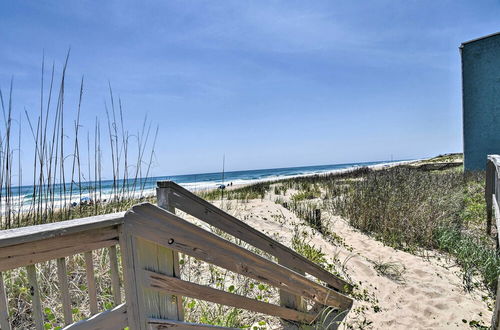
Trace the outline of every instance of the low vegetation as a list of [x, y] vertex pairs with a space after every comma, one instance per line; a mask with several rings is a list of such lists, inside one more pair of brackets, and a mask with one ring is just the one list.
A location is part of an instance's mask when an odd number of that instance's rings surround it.
[[[307, 223], [324, 235], [335, 235], [315, 220], [313, 210], [322, 208], [339, 215], [348, 220], [351, 225], [393, 247], [418, 254], [422, 249], [435, 249], [448, 253], [462, 268], [464, 287], [469, 290], [482, 285], [494, 294], [500, 272], [500, 257], [496, 249], [495, 241], [489, 236], [485, 234], [486, 208], [484, 197], [484, 172], [472, 172], [464, 173], [461, 167], [447, 167], [442, 170], [430, 170], [424, 166], [427, 161], [420, 161], [414, 166], [398, 166], [375, 171], [367, 168], [362, 168], [339, 174], [320, 175], [283, 180], [273, 183], [273, 192], [293, 191], [292, 195], [287, 198], [279, 194], [275, 197], [275, 201], [291, 210]], [[456, 163], [461, 160], [461, 154], [449, 154], [430, 159], [429, 164]], [[380, 271], [397, 269], [392, 265], [380, 265]]]

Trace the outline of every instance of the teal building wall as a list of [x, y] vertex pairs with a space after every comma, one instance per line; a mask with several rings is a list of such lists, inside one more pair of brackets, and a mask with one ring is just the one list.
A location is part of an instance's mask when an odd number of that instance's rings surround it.
[[500, 32], [463, 43], [460, 48], [462, 63], [463, 122], [464, 169], [469, 170], [485, 170], [487, 154], [500, 154]]

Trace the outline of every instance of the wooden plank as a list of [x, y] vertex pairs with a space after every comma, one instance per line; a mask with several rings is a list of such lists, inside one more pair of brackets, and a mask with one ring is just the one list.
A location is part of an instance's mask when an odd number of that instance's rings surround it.
[[158, 182], [158, 187], [170, 188], [172, 191], [170, 200], [173, 206], [211, 225], [244, 241], [249, 244], [266, 252], [276, 257], [287, 267], [295, 269], [300, 269], [311, 275], [312, 275], [325, 282], [341, 292], [352, 290], [352, 285], [345, 281], [335, 276], [296, 252], [271, 238], [213, 205], [182, 187], [171, 181]]
[[295, 321], [310, 323], [315, 319], [315, 315], [308, 314], [291, 309], [252, 299], [242, 296], [193, 283], [181, 280], [174, 277], [170, 277], [150, 271], [144, 271], [144, 277], [145, 285], [153, 289], [172, 294], [176, 294], [219, 304], [240, 308]]
[[128, 326], [127, 315], [127, 307], [125, 303], [110, 310], [105, 311], [95, 315], [90, 318], [74, 323], [63, 328], [63, 330], [95, 330], [122, 329]]
[[113, 226], [123, 223], [123, 217], [125, 212], [116, 213], [96, 216], [39, 225], [24, 227], [0, 231], [0, 248], [8, 246], [15, 245], [57, 237], [95, 229]]
[[3, 330], [9, 330], [11, 329], [9, 317], [9, 313], [7, 296], [2, 273], [0, 273], [0, 328]]
[[[135, 247], [137, 258], [134, 262], [135, 266], [135, 272], [141, 274], [142, 269], [149, 269], [154, 271], [163, 273], [169, 276], [173, 276], [173, 257], [171, 250], [150, 241], [137, 237]], [[177, 299], [170, 294], [166, 294], [142, 287], [141, 289], [143, 297], [142, 302], [144, 306], [144, 312], [146, 317], [150, 317], [162, 319], [178, 319]]]
[[35, 265], [30, 265], [26, 267], [28, 280], [30, 286], [29, 291], [31, 296], [32, 304], [32, 312], [33, 318], [35, 325], [35, 329], [40, 330], [44, 330], [44, 322], [40, 297], [40, 293], [38, 284], [37, 279], [36, 269]]
[[352, 300], [338, 292], [326, 288], [289, 269], [270, 261], [184, 220], [149, 203], [145, 203], [133, 207], [125, 216], [125, 227], [136, 235], [166, 246], [194, 257], [271, 285], [297, 295], [300, 295], [326, 305], [343, 309], [349, 309], [352, 305]]
[[59, 285], [59, 289], [61, 296], [62, 306], [64, 318], [65, 325], [73, 323], [71, 301], [69, 289], [69, 285], [67, 273], [66, 261], [65, 258], [57, 258], [57, 269]]
[[95, 279], [93, 259], [93, 255], [92, 250], [84, 253], [86, 269], [86, 273], [87, 285], [89, 297], [89, 302], [91, 315], [98, 314], [98, 306], [96, 286]]
[[500, 281], [500, 275], [497, 280], [497, 290], [495, 306], [492, 317], [492, 323], [491, 328], [494, 330], [500, 330]]
[[196, 330], [215, 329], [236, 330], [240, 330], [237, 328], [233, 328], [210, 325], [198, 324], [172, 320], [160, 319], [150, 318], [148, 323], [151, 329], [181, 329]]
[[[166, 258], [160, 259], [158, 261], [162, 263], [161, 268], [166, 270], [161, 272], [165, 274], [170, 274], [175, 277], [180, 278], [180, 272], [179, 257], [178, 252], [170, 249], [167, 249], [162, 252], [167, 255]], [[172, 204], [171, 199], [171, 194], [172, 192], [170, 188], [162, 188], [159, 184], [156, 190], [157, 202], [158, 206], [170, 212], [175, 214], [175, 208]], [[167, 311], [164, 318], [179, 320], [184, 321], [184, 315], [183, 300], [182, 296], [176, 296], [175, 298], [177, 301], [177, 315], [168, 315]]]
[[493, 204], [494, 214], [497, 231], [497, 237], [496, 241], [497, 249], [498, 251], [500, 244], [500, 208], [497, 201], [496, 195], [494, 193], [493, 198]]
[[119, 236], [121, 255], [124, 280], [124, 284], [127, 307], [127, 318], [130, 329], [145, 329], [145, 325], [141, 324], [141, 304], [139, 303], [142, 298], [139, 294], [134, 264], [134, 238], [128, 230], [127, 231], [124, 225], [119, 227]]
[[[305, 311], [307, 310], [304, 299], [299, 295], [292, 294], [284, 290], [280, 290], [280, 305], [297, 311]], [[291, 268], [293, 270], [301, 275], [305, 275], [305, 273], [300, 270]], [[281, 260], [279, 263], [282, 264]]]
[[115, 306], [121, 305], [121, 294], [120, 281], [119, 268], [118, 263], [117, 250], [115, 245], [108, 247], [110, 263], [110, 269], [112, 285], [112, 290]]
[[117, 244], [118, 240], [118, 231], [115, 225], [110, 227], [101, 228], [60, 236], [54, 237], [37, 241], [33, 241], [4, 247], [0, 249], [0, 271], [2, 271], [64, 257], [80, 253], [94, 249], [106, 247]]
[[494, 191], [495, 175], [496, 168], [494, 163], [489, 159], [487, 161], [486, 172], [485, 193], [485, 197], [487, 214], [486, 231], [487, 235], [491, 234], [492, 210], [492, 204]]

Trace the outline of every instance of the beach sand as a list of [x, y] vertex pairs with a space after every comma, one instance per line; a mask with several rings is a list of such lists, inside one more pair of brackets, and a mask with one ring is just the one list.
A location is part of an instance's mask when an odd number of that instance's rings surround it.
[[[345, 261], [345, 272], [352, 282], [359, 285], [359, 296], [340, 328], [387, 329], [470, 329], [469, 322], [476, 321], [484, 325], [490, 325], [492, 313], [487, 306], [492, 303], [491, 298], [484, 298], [488, 293], [476, 289], [472, 292], [464, 291], [459, 268], [455, 266], [453, 261], [432, 251], [422, 253], [426, 257], [414, 255], [385, 246], [380, 242], [354, 229], [343, 219], [323, 213], [323, 217], [331, 231], [341, 237], [333, 243], [324, 239], [319, 233], [315, 232], [288, 210], [273, 202], [272, 196], [262, 200], [252, 200], [247, 203], [227, 201], [230, 213], [259, 230], [281, 241], [290, 247], [295, 227], [310, 232], [311, 244], [321, 248], [328, 258], [337, 258], [341, 264]], [[391, 279], [377, 272], [375, 263], [395, 262], [405, 268], [400, 280]]]

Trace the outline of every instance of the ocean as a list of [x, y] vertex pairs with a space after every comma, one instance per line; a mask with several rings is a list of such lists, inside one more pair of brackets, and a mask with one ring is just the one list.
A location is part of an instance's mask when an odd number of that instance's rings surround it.
[[[106, 201], [117, 195], [128, 197], [137, 197], [154, 195], [157, 181], [170, 180], [175, 182], [189, 190], [194, 191], [213, 189], [218, 187], [222, 183], [235, 185], [248, 184], [264, 181], [269, 181], [307, 175], [322, 174], [335, 171], [353, 169], [359, 167], [401, 162], [397, 161], [380, 161], [325, 165], [264, 169], [236, 171], [228, 171], [224, 173], [224, 183], [222, 179], [222, 172], [192, 174], [130, 179], [125, 182], [121, 179], [114, 185], [112, 180], [103, 180], [99, 182], [82, 182], [81, 186], [77, 183], [63, 185], [58, 183], [49, 188], [45, 186], [41, 195], [40, 188], [28, 185], [19, 187], [12, 187], [9, 199], [14, 209], [27, 210], [39, 196], [44, 195], [49, 189], [54, 197], [50, 202], [52, 206], [57, 208], [72, 203], [78, 203], [82, 200], [99, 200]], [[4, 189], [2, 199], [2, 209], [5, 205], [5, 199], [6, 193]]]

